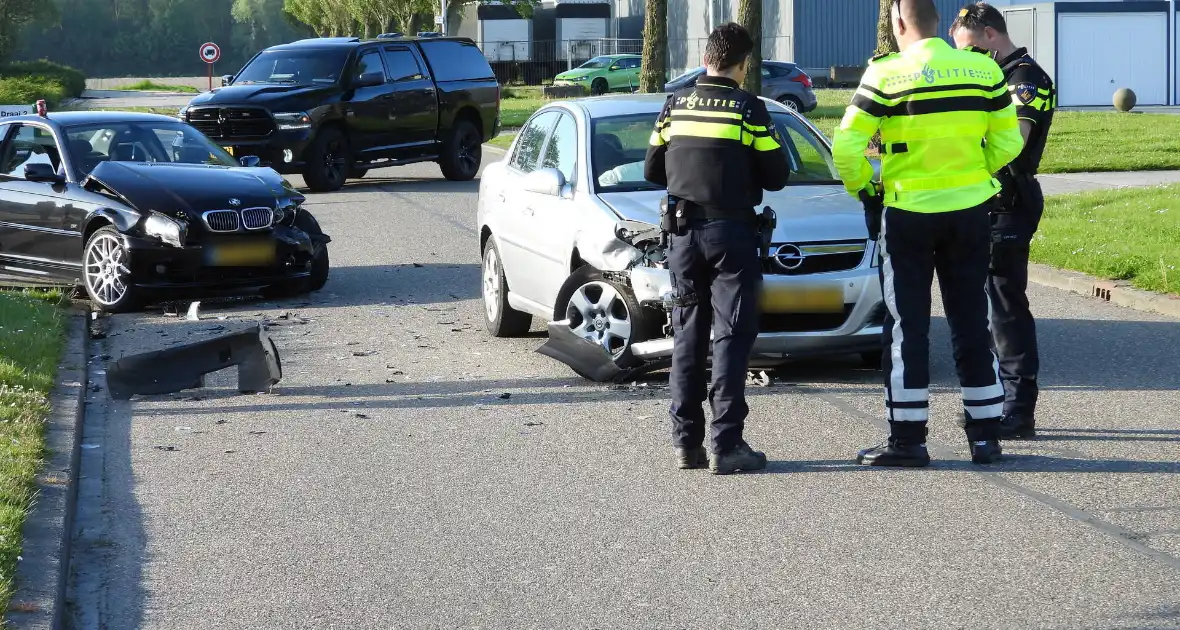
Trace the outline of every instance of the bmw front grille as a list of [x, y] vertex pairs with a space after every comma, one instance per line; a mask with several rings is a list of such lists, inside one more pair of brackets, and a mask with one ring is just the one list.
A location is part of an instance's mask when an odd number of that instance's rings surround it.
[[236, 232], [239, 228], [239, 215], [237, 211], [231, 210], [216, 210], [204, 212], [202, 216], [204, 221], [210, 230], [214, 232]]
[[242, 223], [247, 230], [256, 230], [269, 228], [273, 221], [273, 209], [262, 207], [257, 208], [248, 208], [241, 211]]

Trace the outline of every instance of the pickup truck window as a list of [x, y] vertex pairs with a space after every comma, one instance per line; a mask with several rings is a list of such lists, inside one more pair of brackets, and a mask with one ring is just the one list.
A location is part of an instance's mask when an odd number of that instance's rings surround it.
[[388, 76], [391, 81], [399, 81], [423, 78], [422, 71], [414, 54], [410, 49], [404, 46], [385, 47], [385, 55], [388, 68]]
[[371, 49], [362, 53], [359, 57], [352, 75], [353, 80], [358, 80], [366, 75], [373, 74], [384, 75], [385, 70], [382, 64], [381, 57], [379, 51], [375, 49]]
[[454, 40], [418, 41], [435, 78], [438, 82], [494, 78], [495, 76], [485, 56], [474, 43]]
[[339, 80], [349, 53], [348, 49], [324, 48], [326, 49], [274, 50], [264, 51], [247, 64], [233, 81], [234, 85], [261, 83], [275, 83], [305, 85], [317, 83], [334, 83]]

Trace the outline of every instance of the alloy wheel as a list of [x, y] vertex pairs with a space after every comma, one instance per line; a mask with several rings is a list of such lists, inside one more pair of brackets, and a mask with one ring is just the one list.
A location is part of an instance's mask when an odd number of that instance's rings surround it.
[[489, 246], [485, 254], [483, 269], [483, 294], [486, 312], [489, 321], [494, 323], [499, 313], [501, 294], [500, 271], [500, 264], [494, 247]]
[[474, 133], [467, 133], [460, 139], [457, 157], [460, 164], [466, 172], [472, 172], [478, 168], [478, 161], [476, 154], [479, 144]]
[[605, 282], [590, 282], [578, 288], [571, 297], [566, 308], [566, 315], [575, 334], [602, 347], [615, 358], [621, 356], [627, 349], [633, 329], [632, 315], [629, 311], [626, 302], [616, 288]]
[[126, 295], [130, 271], [126, 266], [126, 251], [119, 239], [110, 234], [101, 234], [91, 242], [85, 253], [84, 279], [93, 298], [104, 306], [110, 306], [119, 302]]

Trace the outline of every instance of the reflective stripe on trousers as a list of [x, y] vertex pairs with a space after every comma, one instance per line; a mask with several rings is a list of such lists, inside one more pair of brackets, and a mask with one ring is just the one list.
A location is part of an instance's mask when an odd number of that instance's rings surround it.
[[929, 335], [932, 281], [937, 273], [951, 336], [967, 421], [1000, 418], [1003, 408], [1003, 390], [998, 377], [998, 361], [991, 349], [990, 308], [987, 291], [990, 228], [987, 205], [964, 210], [939, 213], [920, 213], [891, 208], [884, 209], [880, 241], [882, 260], [879, 270], [887, 312], [884, 333], [887, 351], [884, 359], [887, 419], [896, 422], [927, 422], [929, 414]]

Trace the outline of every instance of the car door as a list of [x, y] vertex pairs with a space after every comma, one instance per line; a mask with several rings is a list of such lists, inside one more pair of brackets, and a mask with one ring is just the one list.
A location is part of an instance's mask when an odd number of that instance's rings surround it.
[[438, 126], [438, 97], [434, 83], [416, 50], [408, 45], [388, 45], [383, 48], [388, 75], [394, 89], [394, 149], [398, 157], [416, 157], [436, 151], [435, 143]]
[[[59, 142], [48, 125], [29, 123], [13, 123], [7, 127], [0, 150], [0, 254], [5, 272], [49, 279], [73, 279], [80, 264], [81, 212], [68, 199], [69, 184], [64, 181], [66, 170]], [[64, 177], [62, 182], [33, 182], [25, 179], [25, 167], [31, 164], [47, 164]]]
[[570, 259], [577, 222], [575, 215], [574, 184], [577, 173], [578, 137], [576, 120], [568, 113], [562, 113], [544, 146], [538, 168], [553, 168], [561, 172], [566, 184], [557, 196], [523, 191], [524, 220], [532, 237], [529, 241], [535, 245], [537, 265], [533, 268], [539, 284], [537, 301], [550, 306], [555, 302], [559, 291], [570, 272]]
[[541, 300], [545, 292], [544, 283], [534, 271], [542, 262], [539, 239], [543, 240], [546, 235], [538, 233], [533, 218], [537, 209], [530, 204], [535, 203], [522, 188], [522, 180], [536, 169], [549, 134], [560, 115], [558, 111], [549, 110], [534, 115], [521, 130], [504, 170], [504, 182], [491, 201], [498, 208], [492, 229], [497, 238], [506, 276], [513, 293], [542, 305], [548, 304]]
[[628, 92], [638, 88], [641, 68], [641, 58], [629, 58], [624, 60], [626, 64], [625, 67], [625, 82], [624, 86], [628, 88]]
[[[394, 96], [395, 91], [391, 82], [386, 79], [386, 73], [379, 48], [373, 47], [360, 51], [349, 75], [349, 83], [354, 86], [345, 93], [342, 104], [350, 134], [349, 138], [354, 155], [363, 160], [380, 157], [385, 147], [395, 144]], [[381, 78], [382, 82], [376, 85], [363, 85], [362, 80], [375, 75]]]

